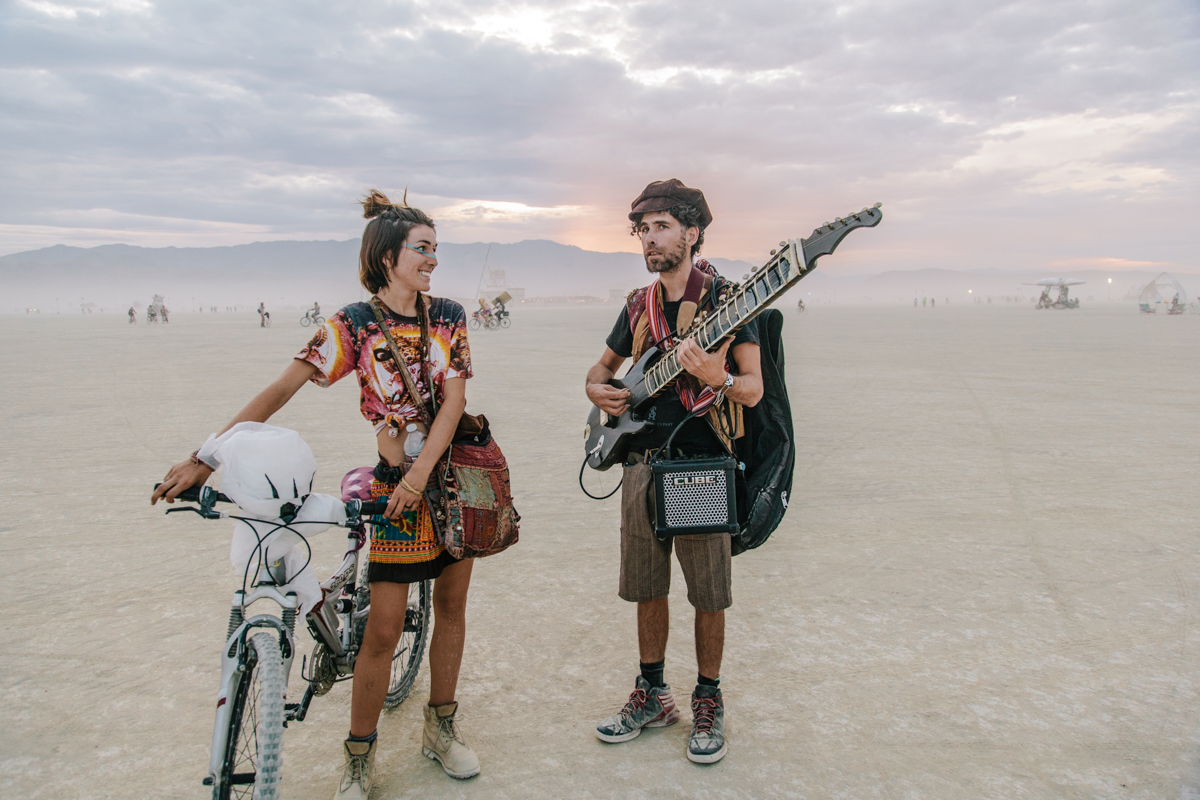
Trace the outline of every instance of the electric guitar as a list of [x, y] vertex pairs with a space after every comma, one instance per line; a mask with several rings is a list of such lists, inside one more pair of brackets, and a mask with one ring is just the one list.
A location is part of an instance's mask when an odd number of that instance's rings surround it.
[[[783, 241], [767, 263], [745, 276], [742, 283], [731, 285], [719, 306], [695, 321], [690, 331], [680, 332], [679, 343], [691, 337], [707, 352], [718, 350], [723, 341], [762, 312], [777, 298], [813, 270], [817, 259], [832, 252], [850, 231], [863, 227], [874, 227], [882, 220], [881, 203], [819, 227], [807, 239]], [[646, 430], [652, 423], [642, 417], [653, 398], [671, 386], [685, 371], [678, 362], [677, 346], [666, 352], [652, 346], [622, 378], [609, 381], [612, 386], [629, 390], [628, 408], [624, 414], [614, 417], [593, 406], [584, 431], [587, 465], [597, 470], [605, 470], [626, 460], [630, 437]]]

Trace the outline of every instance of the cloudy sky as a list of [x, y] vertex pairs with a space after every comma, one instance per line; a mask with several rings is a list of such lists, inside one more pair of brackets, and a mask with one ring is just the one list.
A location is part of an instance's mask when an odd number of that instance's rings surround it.
[[353, 202], [370, 185], [400, 194], [436, 216], [442, 240], [460, 242], [546, 238], [600, 250], [633, 250], [624, 214], [646, 182], [673, 176], [704, 190], [714, 213], [707, 254], [758, 261], [775, 242], [877, 201], [884, 202], [885, 223], [855, 236], [824, 267], [843, 274], [924, 267], [1053, 269], [1146, 266], [1200, 272], [1195, 202], [1200, 174], [1200, 5], [1194, 0], [979, 2], [968, 0], [782, 0], [622, 2], [559, 0], [553, 2], [257, 0], [4, 0], [0, 10], [0, 254], [55, 244], [221, 245], [271, 239], [347, 239], [362, 231]]

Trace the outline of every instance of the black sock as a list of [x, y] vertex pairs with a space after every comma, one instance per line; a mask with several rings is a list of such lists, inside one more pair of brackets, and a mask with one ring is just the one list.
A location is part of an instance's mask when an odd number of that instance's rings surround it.
[[720, 677], [713, 679], [708, 678], [698, 672], [697, 684], [701, 686], [719, 687]]
[[650, 663], [640, 662], [640, 668], [642, 677], [648, 682], [651, 688], [661, 688], [665, 686], [664, 677], [665, 659], [657, 662]]
[[355, 737], [352, 733], [348, 735], [348, 741], [363, 743], [373, 743], [377, 738], [377, 730], [374, 731], [366, 737]]

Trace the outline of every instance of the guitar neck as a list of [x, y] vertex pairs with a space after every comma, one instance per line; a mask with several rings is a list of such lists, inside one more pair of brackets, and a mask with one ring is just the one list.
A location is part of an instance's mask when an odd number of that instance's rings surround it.
[[[752, 320], [780, 295], [812, 270], [805, 264], [802, 247], [796, 240], [790, 240], [766, 265], [758, 270], [744, 283], [735, 287], [718, 307], [705, 316], [692, 336], [703, 349], [710, 352], [719, 348], [722, 341]], [[651, 367], [646, 376], [647, 386], [651, 395], [657, 394], [668, 386], [684, 372], [678, 361], [678, 346], [669, 352]]]
[[[721, 342], [756, 317], [776, 299], [813, 270], [817, 259], [832, 252], [850, 231], [860, 227], [873, 227], [881, 221], [882, 214], [877, 205], [815, 229], [809, 239], [784, 241], [766, 265], [757, 269], [740, 285], [735, 285], [720, 305], [700, 321], [695, 333], [691, 335], [703, 349], [710, 352], [719, 348]], [[654, 364], [646, 373], [646, 385], [650, 395], [656, 395], [678, 378], [684, 371], [678, 361], [678, 346]]]

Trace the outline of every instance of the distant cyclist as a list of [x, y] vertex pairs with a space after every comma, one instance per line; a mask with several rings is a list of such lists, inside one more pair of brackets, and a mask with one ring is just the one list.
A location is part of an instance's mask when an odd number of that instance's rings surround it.
[[260, 327], [266, 327], [266, 320], [269, 319], [269, 313], [265, 309], [265, 304], [261, 301], [257, 311], [260, 316]]
[[131, 306], [128, 311], [129, 323], [131, 324], [135, 324], [137, 320], [136, 313], [135, 309]]

